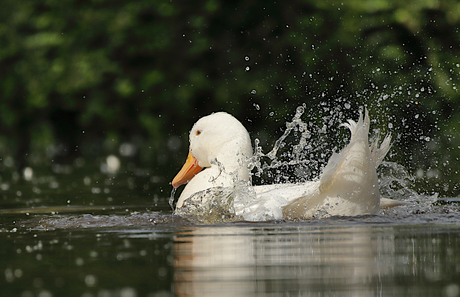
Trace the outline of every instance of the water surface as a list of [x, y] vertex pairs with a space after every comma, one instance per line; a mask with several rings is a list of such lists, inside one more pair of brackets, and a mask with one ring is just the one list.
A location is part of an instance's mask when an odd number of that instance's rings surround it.
[[168, 213], [148, 210], [123, 212], [108, 210], [104, 213], [28, 214], [2, 214], [2, 228], [0, 234], [2, 276], [0, 280], [3, 296], [236, 296], [336, 296], [458, 296], [460, 289], [460, 260], [458, 252], [460, 248], [460, 216], [452, 213], [447, 221], [446, 214], [390, 215], [333, 218], [303, 222], [267, 222], [259, 223], [239, 222], [214, 225], [195, 225]]
[[2, 179], [0, 183], [1, 196], [0, 213], [0, 296], [76, 296], [89, 297], [124, 296], [327, 296], [460, 296], [460, 220], [458, 199], [439, 199], [435, 196], [417, 195], [407, 189], [393, 192], [383, 189], [385, 193], [409, 204], [383, 212], [378, 216], [336, 217], [300, 222], [275, 221], [254, 223], [238, 222], [215, 224], [197, 224], [173, 215], [168, 205], [169, 185], [160, 182], [147, 171], [128, 172], [114, 176], [75, 171], [70, 174], [52, 174], [36, 173], [30, 181]]

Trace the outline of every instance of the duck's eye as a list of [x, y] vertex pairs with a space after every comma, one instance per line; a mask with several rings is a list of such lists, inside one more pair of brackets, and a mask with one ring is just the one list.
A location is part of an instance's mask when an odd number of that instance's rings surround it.
[[196, 136], [200, 135], [201, 134], [201, 130], [197, 130], [196, 132]]

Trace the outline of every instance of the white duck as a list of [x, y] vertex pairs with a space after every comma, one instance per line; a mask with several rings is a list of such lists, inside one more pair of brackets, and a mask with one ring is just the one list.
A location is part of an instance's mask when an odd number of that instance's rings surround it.
[[338, 215], [349, 216], [378, 213], [381, 205], [383, 207], [400, 205], [397, 201], [380, 198], [376, 169], [390, 148], [390, 134], [385, 138], [380, 146], [373, 142], [369, 148], [368, 136], [370, 121], [366, 110], [364, 118], [361, 114], [357, 123], [351, 120], [342, 125], [348, 127], [351, 133], [350, 143], [340, 152], [332, 155], [319, 180], [300, 184], [281, 184], [257, 186], [250, 186], [250, 171], [247, 166], [252, 154], [251, 140], [247, 131], [237, 119], [225, 112], [214, 113], [198, 120], [190, 132], [190, 146], [187, 161], [171, 183], [175, 189], [183, 184], [188, 183], [178, 199], [176, 210], [180, 210], [192, 195], [207, 189], [217, 187], [231, 187], [245, 183], [253, 196], [251, 200], [235, 198], [234, 209], [236, 214], [246, 220], [256, 221], [271, 219], [287, 219], [291, 220], [306, 219], [328, 215]]

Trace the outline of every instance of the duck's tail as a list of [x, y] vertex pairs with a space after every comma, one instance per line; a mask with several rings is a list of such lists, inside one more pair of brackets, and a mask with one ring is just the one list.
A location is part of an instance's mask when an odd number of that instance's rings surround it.
[[377, 137], [371, 144], [370, 149], [372, 157], [376, 164], [376, 167], [378, 167], [388, 152], [391, 146], [391, 133], [388, 133], [380, 145], [379, 147], [378, 144], [379, 139]]
[[351, 120], [341, 125], [347, 127], [351, 132], [350, 142], [341, 152], [333, 154], [323, 171], [317, 193], [297, 199], [284, 207], [283, 214], [288, 219], [302, 219], [314, 217], [317, 213], [332, 215], [350, 215], [373, 214], [378, 213], [380, 200], [376, 168], [384, 158], [390, 147], [391, 136], [387, 135], [381, 145], [377, 146], [377, 141], [373, 142], [370, 147], [368, 138], [370, 122], [367, 109], [362, 116], [361, 112], [357, 122]]

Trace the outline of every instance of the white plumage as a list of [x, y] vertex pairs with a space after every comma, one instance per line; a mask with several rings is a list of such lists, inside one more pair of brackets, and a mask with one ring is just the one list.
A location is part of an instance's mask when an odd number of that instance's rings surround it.
[[366, 110], [364, 117], [361, 113], [358, 122], [350, 120], [342, 125], [351, 131], [350, 143], [339, 152], [332, 155], [319, 180], [296, 184], [280, 184], [257, 186], [250, 186], [248, 163], [252, 155], [251, 141], [248, 133], [242, 124], [232, 116], [224, 112], [214, 113], [197, 121], [190, 132], [190, 147], [189, 156], [185, 165], [173, 180], [172, 185], [176, 187], [188, 182], [179, 198], [176, 209], [183, 207], [186, 200], [194, 194], [210, 188], [222, 187], [224, 188], [233, 187], [233, 191], [244, 193], [244, 195], [235, 195], [233, 205], [236, 215], [246, 220], [257, 221], [271, 219], [285, 219], [292, 220], [307, 219], [328, 215], [340, 215], [349, 216], [379, 213], [380, 205], [391, 206], [398, 205], [398, 202], [380, 198], [376, 169], [389, 150], [391, 137], [387, 135], [379, 147], [375, 141], [369, 148], [368, 138], [370, 121]]

